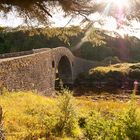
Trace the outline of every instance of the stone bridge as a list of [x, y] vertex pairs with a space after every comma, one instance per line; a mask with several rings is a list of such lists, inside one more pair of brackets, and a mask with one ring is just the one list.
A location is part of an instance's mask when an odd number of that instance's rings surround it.
[[86, 71], [93, 67], [97, 66], [99, 64], [98, 63], [90, 61], [85, 60], [74, 56], [70, 50], [64, 47], [57, 47], [59, 48], [50, 49], [46, 48], [42, 49], [37, 49], [35, 50], [16, 53], [2, 54], [0, 56], [0, 87], [1, 89], [5, 87], [6, 88], [10, 91], [21, 91], [36, 90], [43, 93], [48, 94], [55, 90], [56, 78], [58, 78], [62, 80], [64, 84], [72, 84], [75, 80], [77, 76], [81, 73]]

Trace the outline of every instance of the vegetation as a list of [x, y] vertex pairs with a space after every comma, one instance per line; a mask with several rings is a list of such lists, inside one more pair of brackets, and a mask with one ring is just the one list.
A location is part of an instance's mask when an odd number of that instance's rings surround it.
[[[104, 67], [100, 66], [102, 67], [98, 67], [90, 70], [90, 74], [91, 74], [95, 71], [100, 71], [107, 74], [107, 73], [111, 71], [114, 72], [112, 71], [120, 72], [125, 74], [129, 74], [133, 71], [138, 71], [140, 68], [140, 63], [118, 63], [120, 64], [111, 65]], [[134, 77], [134, 78], [138, 78], [139, 79], [138, 77]]]
[[59, 11], [60, 10], [60, 6], [63, 11], [70, 15], [71, 14], [75, 13], [75, 14], [79, 13], [84, 14], [89, 12], [90, 8], [88, 5], [89, 4], [85, 5], [86, 2], [87, 4], [87, 0], [78, 1], [76, 0], [71, 1], [65, 0], [67, 1], [61, 0], [36, 0], [28, 1], [12, 0], [9, 0], [5, 1], [1, 1], [0, 4], [0, 10], [4, 12], [6, 15], [9, 11], [13, 11], [16, 10], [20, 16], [24, 18], [26, 22], [28, 20], [32, 20], [36, 19], [40, 22], [44, 23], [44, 22], [48, 21], [48, 17], [52, 17], [52, 13], [53, 13], [55, 8], [59, 7]]
[[[120, 62], [139, 62], [140, 60], [140, 40], [134, 37], [127, 37], [129, 36], [124, 37], [124, 39], [120, 37], [119, 38], [115, 38], [108, 35], [106, 34], [109, 32], [105, 31], [95, 30], [93, 32], [91, 28], [91, 34], [85, 40], [85, 36], [86, 28], [82, 29], [78, 26], [70, 26], [72, 27], [58, 28], [42, 28], [35, 29], [19, 28], [13, 29], [9, 28], [5, 28], [1, 29], [0, 36], [0, 53], [5, 53], [21, 51], [25, 51], [38, 48], [53, 48], [61, 46], [64, 46], [71, 49], [76, 56], [84, 58], [89, 60], [100, 61], [107, 64], [114, 64]], [[77, 49], [77, 47], [80, 42], [81, 46]], [[122, 47], [121, 43], [122, 45], [123, 43], [123, 49]], [[95, 31], [96, 33], [92, 34]], [[93, 40], [92, 36], [94, 36]], [[124, 52], [126, 53], [121, 53]]]
[[4, 130], [7, 140], [11, 140], [28, 139], [32, 140], [37, 139], [41, 139], [43, 140], [47, 138], [50, 139], [66, 139], [87, 139], [91, 140], [96, 139], [114, 139], [118, 140], [123, 139], [140, 139], [140, 111], [137, 107], [136, 102], [132, 101], [127, 103], [120, 103], [119, 101], [113, 102], [115, 101], [102, 101], [94, 102], [89, 98], [80, 97], [74, 98], [71, 92], [67, 90], [63, 90], [59, 96], [53, 97], [46, 97], [39, 95], [36, 93], [28, 92], [24, 93], [24, 92], [11, 93], [4, 91], [2, 96], [0, 96], [0, 105], [2, 106], [4, 113], [3, 121], [4, 125]]
[[95, 45], [95, 43], [87, 42], [83, 43], [83, 44], [79, 50], [77, 51], [80, 51], [82, 57], [87, 59], [92, 60], [107, 61], [105, 60], [109, 57], [118, 57], [118, 60], [115, 62], [119, 62], [120, 60], [124, 62], [139, 62], [140, 58], [140, 55], [138, 55], [140, 52], [140, 40], [138, 38], [134, 37], [125, 36], [124, 38], [119, 37], [115, 37], [115, 38], [111, 36], [107, 35], [105, 31], [99, 31], [104, 38], [104, 40], [106, 43], [99, 46], [100, 45]]
[[[30, 92], [8, 92], [5, 89], [0, 97], [0, 106], [2, 106], [4, 112], [4, 116], [2, 119], [3, 125], [1, 125], [1, 117], [0, 120], [0, 140], [2, 136], [9, 140], [39, 140], [52, 139], [56, 140], [67, 139], [109, 140], [111, 139], [116, 140], [136, 140], [140, 139], [140, 110], [134, 98], [132, 97], [131, 101], [126, 103], [122, 103], [118, 101], [101, 101], [93, 102], [92, 99], [80, 97], [74, 98], [70, 91], [64, 89], [54, 97], [50, 97], [42, 96], [36, 93]], [[80, 78], [91, 83], [97, 82], [99, 83], [103, 82], [108, 84], [110, 86], [118, 88], [127, 86], [132, 87], [133, 81], [140, 78], [140, 63], [127, 63], [115, 64], [122, 62], [136, 62], [140, 61], [140, 40], [134, 37], [125, 36], [124, 39], [119, 36], [112, 37], [111, 34], [107, 35], [106, 31], [95, 30], [91, 29], [93, 22], [92, 22], [91, 26], [86, 29], [81, 29], [80, 27], [56, 28], [41, 28], [29, 30], [27, 29], [16, 29], [0, 28], [0, 53], [23, 51], [39, 48], [52, 48], [60, 46], [65, 46], [71, 48], [76, 56], [92, 60], [102, 61], [102, 63], [110, 66], [94, 68], [84, 75], [80, 75], [79, 80]], [[68, 15], [74, 17], [81, 15], [86, 19], [82, 21], [88, 21], [87, 16], [93, 13], [98, 12], [105, 17], [110, 15], [116, 18], [118, 28], [124, 27], [120, 24], [131, 24], [129, 21], [135, 18], [138, 22], [140, 18], [140, 4], [139, 0], [131, 0], [128, 11], [127, 7], [117, 7], [113, 1], [108, 3], [104, 2], [100, 3], [90, 0], [44, 0], [4, 0], [0, 2], [0, 11], [4, 13], [0, 15], [6, 16], [8, 12], [14, 11], [27, 23], [29, 22], [37, 24], [41, 22], [41, 25], [49, 25], [49, 17], [52, 17], [56, 10], [64, 12], [66, 17]], [[4, 127], [4, 136], [3, 133], [3, 129]]]
[[[29, 1], [11, 0], [7, 0], [5, 1], [1, 1], [0, 4], [0, 9], [5, 15], [10, 11], [15, 11], [15, 9], [20, 16], [20, 17], [24, 18], [27, 23], [28, 20], [32, 20], [36, 19], [40, 22], [44, 23], [44, 22], [48, 21], [49, 18], [47, 17], [52, 17], [52, 13], [53, 13], [55, 8], [61, 7], [66, 14], [71, 15], [80, 15], [85, 16], [91, 14], [95, 12], [100, 12], [102, 13], [106, 7], [106, 1], [101, 3], [101, 4], [96, 2], [96, 1], [87, 0], [83, 0], [79, 1], [75, 0], [70, 1], [68, 0], [35, 0]], [[139, 10], [139, 4], [140, 4], [138, 0], [131, 0], [131, 4], [128, 11], [127, 7], [123, 8], [123, 12], [124, 16], [125, 17], [130, 20], [131, 18], [139, 19], [140, 15]], [[109, 15], [112, 15], [114, 18], [116, 15], [116, 13], [118, 9], [114, 3], [111, 7], [109, 11]]]
[[[87, 72], [82, 73], [78, 76], [76, 80], [76, 84], [80, 85], [84, 85], [84, 88], [86, 85], [86, 88], [92, 88], [93, 91], [99, 93], [103, 92], [116, 93], [122, 93], [120, 92], [126, 93], [124, 92], [129, 93], [133, 90], [134, 86], [134, 81], [140, 82], [140, 63], [117, 63], [119, 64], [110, 65], [110, 64], [107, 66], [101, 66], [94, 68], [91, 69]], [[137, 88], [138, 92], [140, 91], [139, 87]]]
[[0, 107], [0, 140], [5, 140], [5, 138], [2, 126], [2, 118], [3, 112], [2, 111], [2, 107]]
[[80, 37], [82, 34], [82, 30], [79, 28], [81, 27], [73, 26], [75, 27], [63, 28], [53, 28], [31, 29], [31, 30], [24, 28], [26, 29], [13, 29], [11, 30], [6, 28], [2, 30], [2, 31], [0, 34], [0, 53], [4, 53], [21, 51], [25, 51], [38, 48], [54, 48], [60, 46], [66, 46], [68, 47], [76, 45], [77, 41], [80, 41]]
[[86, 135], [88, 138], [90, 140], [96, 139], [101, 140], [108, 139], [121, 140], [128, 139], [132, 140], [136, 140], [140, 138], [139, 132], [140, 130], [140, 126], [138, 118], [137, 109], [134, 107], [136, 106], [129, 106], [131, 107], [125, 110], [124, 114], [119, 114], [119, 112], [105, 112], [103, 113], [99, 112], [95, 112], [93, 111], [87, 119], [86, 126], [85, 124]]
[[115, 71], [124, 73], [128, 73], [131, 67], [132, 68], [137, 68], [139, 65], [139, 63], [135, 64], [131, 63], [118, 63], [120, 64], [110, 65], [103, 67], [101, 66], [90, 70], [90, 74], [91, 74], [95, 71], [100, 71], [104, 73], [107, 73], [111, 71]]

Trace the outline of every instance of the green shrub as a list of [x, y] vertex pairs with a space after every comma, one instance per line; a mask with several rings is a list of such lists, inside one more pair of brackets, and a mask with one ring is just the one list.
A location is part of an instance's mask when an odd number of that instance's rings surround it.
[[59, 95], [58, 100], [58, 105], [57, 103], [58, 109], [57, 114], [56, 114], [58, 118], [58, 121], [55, 128], [54, 132], [59, 136], [74, 136], [74, 137], [79, 135], [80, 134], [80, 130], [78, 124], [78, 119], [77, 108], [75, 104], [75, 100], [73, 96], [72, 97], [72, 92], [68, 91], [70, 90], [63, 90], [61, 91], [61, 95]]
[[122, 82], [125, 77], [125, 74], [123, 72], [119, 71], [109, 71], [105, 76], [106, 81], [110, 84], [108, 85], [111, 85], [115, 87], [121, 87]]
[[137, 69], [131, 69], [129, 72], [129, 78], [133, 80], [138, 79], [140, 79], [140, 69], [136, 68]]
[[124, 131], [124, 127], [120, 117], [116, 114], [114, 113], [110, 113], [112, 112], [105, 114], [107, 115], [100, 113], [102, 112], [92, 112], [89, 116], [86, 121], [85, 130], [85, 136], [90, 140], [112, 140], [110, 139], [115, 140], [124, 140], [126, 136], [125, 135]]
[[89, 115], [86, 120], [85, 127], [85, 137], [89, 139], [90, 140], [122, 140], [126, 139], [131, 140], [139, 140], [140, 138], [140, 123], [136, 105], [135, 100], [136, 99], [132, 98], [128, 109], [123, 111], [122, 113], [116, 112], [102, 112], [92, 111]]
[[139, 140], [140, 138], [140, 119], [139, 121], [140, 117], [138, 113], [138, 110], [136, 104], [135, 97], [135, 93], [131, 96], [133, 96], [131, 100], [130, 107], [129, 105], [128, 111], [127, 109], [125, 116], [124, 114], [124, 118], [125, 132], [126, 134], [129, 139], [130, 140]]
[[64, 139], [64, 137], [68, 137], [76, 139], [99, 140], [140, 140], [140, 114], [139, 110], [136, 105], [135, 96], [132, 99], [128, 109], [128, 104], [126, 103], [115, 102], [115, 106], [113, 101], [108, 101], [109, 103], [105, 101], [94, 102], [91, 100], [85, 99], [78, 99], [76, 101], [72, 94], [69, 90], [64, 89], [56, 98], [49, 97], [49, 98], [28, 92], [29, 93], [6, 93], [0, 96], [0, 103], [3, 109], [4, 113], [3, 121], [4, 123], [4, 130], [7, 140], [30, 140], [49, 139], [47, 140], [54, 139]]
[[91, 75], [89, 71], [89, 76], [90, 80], [97, 81], [103, 81], [105, 77], [104, 72], [100, 71], [96, 71], [96, 69], [94, 72], [93, 70]]
[[122, 60], [118, 60], [120, 59], [116, 56], [111, 57], [113, 56], [108, 56], [110, 57], [106, 57], [102, 62], [109, 65], [112, 64], [120, 63], [121, 61]]
[[140, 69], [140, 64], [136, 64], [129, 67], [132, 69]]

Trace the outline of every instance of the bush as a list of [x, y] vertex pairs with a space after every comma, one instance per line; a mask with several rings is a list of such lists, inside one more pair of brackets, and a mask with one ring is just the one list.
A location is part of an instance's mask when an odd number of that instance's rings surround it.
[[4, 116], [3, 120], [4, 124], [4, 130], [6, 135], [6, 139], [11, 140], [18, 140], [22, 139], [24, 140], [53, 139], [64, 139], [64, 137], [68, 137], [78, 139], [86, 139], [91, 140], [95, 139], [100, 140], [122, 140], [126, 139], [131, 140], [140, 140], [140, 117], [138, 113], [140, 113], [136, 105], [135, 98], [131, 98], [133, 99], [130, 104], [128, 109], [128, 104], [124, 103], [117, 102], [111, 101], [107, 103], [106, 101], [93, 102], [92, 100], [88, 100], [87, 98], [75, 100], [70, 91], [65, 89], [55, 98], [49, 97], [49, 98], [28, 92], [29, 93], [7, 93], [0, 96], [0, 103], [3, 108], [4, 112]]
[[140, 69], [131, 69], [129, 72], [129, 78], [133, 80], [140, 79]]
[[136, 105], [135, 100], [131, 99], [131, 102], [127, 111], [123, 111], [122, 113], [116, 112], [102, 112], [92, 111], [89, 115], [86, 120], [85, 127], [85, 136], [90, 140], [96, 139], [97, 140], [113, 139], [114, 140], [122, 140], [126, 139], [133, 140], [139, 140], [140, 138], [140, 127], [139, 114], [138, 114]]
[[136, 69], [140, 69], [140, 64], [136, 64], [129, 67], [134, 70]]
[[123, 72], [119, 71], [109, 71], [105, 76], [106, 81], [108, 81], [108, 84], [115, 87], [121, 87], [123, 80], [124, 78], [125, 80], [125, 74]]
[[68, 136], [73, 137], [77, 137], [81, 134], [78, 124], [78, 118], [77, 111], [74, 98], [69, 90], [63, 90], [59, 96], [55, 96], [57, 97], [57, 99], [45, 98], [42, 96], [31, 93], [4, 93], [0, 98], [0, 102], [4, 109], [5, 114], [4, 118], [5, 132], [7, 135], [7, 139], [16, 139], [14, 140], [23, 139], [32, 140], [42, 138], [46, 138], [51, 139], [51, 137], [55, 137], [60, 136], [58, 137]]
[[117, 114], [113, 113], [110, 112], [106, 114], [107, 115], [100, 113], [102, 112], [92, 112], [89, 116], [86, 121], [85, 130], [85, 136], [90, 140], [96, 139], [97, 140], [103, 140], [107, 139], [120, 140], [124, 140], [126, 136], [125, 136], [123, 123], [122, 123], [120, 118], [119, 118]]
[[112, 64], [116, 64], [121, 62], [118, 57], [114, 56], [114, 57], [109, 56], [111, 57], [106, 57], [102, 62], [109, 65]]
[[92, 75], [90, 75], [90, 79], [94, 80], [95, 81], [100, 81], [104, 80], [105, 74], [104, 76], [104, 72], [100, 71], [96, 71], [96, 70], [92, 72]]
[[139, 117], [137, 106], [136, 107], [135, 95], [131, 95], [134, 97], [132, 97], [130, 105], [124, 116], [124, 123], [126, 136], [130, 139], [128, 140], [139, 140], [140, 138], [140, 116]]
[[105, 85], [110, 87], [110, 86], [114, 88], [120, 88], [124, 86], [126, 82], [127, 84], [127, 89], [131, 89], [131, 91], [133, 87], [133, 83], [136, 79], [139, 83], [140, 75], [140, 64], [138, 63], [133, 64], [131, 63], [119, 63], [121, 64], [117, 64], [108, 66], [97, 67], [89, 70], [89, 72], [88, 76], [87, 76], [91, 83], [94, 82], [104, 82], [107, 84]]
[[57, 111], [58, 121], [56, 125], [55, 130], [54, 130], [57, 135], [62, 137], [65, 136], [70, 136], [74, 137], [79, 135], [80, 133], [78, 123], [77, 106], [76, 108], [74, 97], [72, 96], [72, 92], [71, 92], [68, 90], [62, 90], [61, 92], [61, 96], [60, 94], [58, 98], [58, 103], [57, 105], [59, 110]]
[[111, 70], [106, 73], [104, 71], [92, 70], [92, 74], [89, 74], [89, 78], [91, 82], [106, 82], [108, 86], [113, 86], [114, 88], [119, 87], [121, 87], [122, 83], [125, 78], [126, 74], [120, 71], [112, 70]]

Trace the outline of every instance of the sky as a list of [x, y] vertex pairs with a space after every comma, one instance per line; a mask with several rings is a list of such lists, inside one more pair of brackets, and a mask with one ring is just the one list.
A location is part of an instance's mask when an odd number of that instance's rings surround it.
[[[108, 17], [106, 11], [106, 7], [102, 14], [97, 13], [91, 14], [93, 15], [88, 16], [89, 19], [94, 22], [93, 26], [97, 28], [99, 28], [105, 30], [117, 32], [119, 34], [123, 37], [126, 33], [127, 34], [131, 36], [135, 36], [140, 39], [140, 22], [139, 22], [135, 20], [131, 21], [130, 25], [129, 26], [121, 25], [121, 26], [118, 30], [118, 23], [115, 18], [111, 17]], [[78, 16], [70, 21], [70, 20], [72, 18], [70, 17], [64, 17], [64, 16], [63, 12], [59, 12], [59, 14], [57, 10], [57, 12], [54, 12], [53, 17], [49, 19], [52, 23], [52, 26], [59, 27], [63, 27], [73, 25], [79, 25], [83, 18], [83, 17]], [[5, 26], [12, 27], [16, 27], [22, 25], [24, 26], [25, 25], [23, 20], [22, 18], [17, 16], [15, 12], [10, 12], [7, 16], [7, 18], [2, 18], [2, 13], [0, 16], [1, 16], [0, 21], [0, 26], [5, 27]], [[128, 1], [129, 0], [117, 0], [117, 4], [116, 1], [110, 0], [107, 1], [111, 2], [115, 2], [115, 4], [121, 8], [123, 6], [122, 4], [126, 5], [126, 3], [124, 3]], [[103, 21], [103, 25], [99, 24], [98, 20], [102, 20]], [[101, 2], [103, 0], [98, 0], [98, 2]], [[71, 22], [67, 25], [67, 24], [69, 21]], [[119, 4], [118, 2], [119, 1]], [[34, 23], [33, 24], [34, 26]]]

